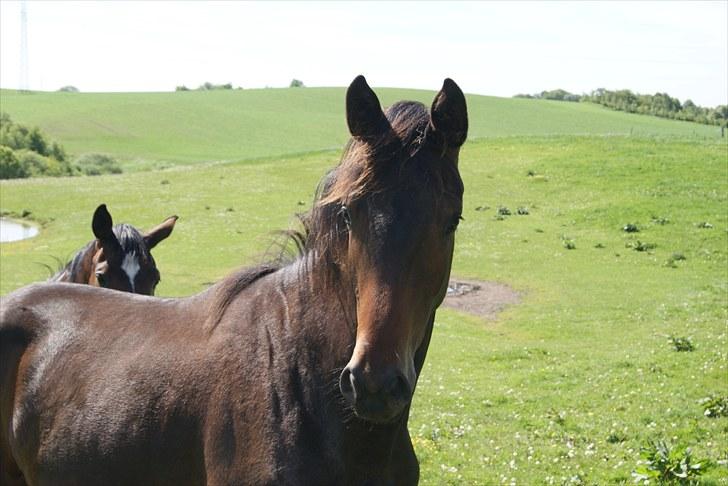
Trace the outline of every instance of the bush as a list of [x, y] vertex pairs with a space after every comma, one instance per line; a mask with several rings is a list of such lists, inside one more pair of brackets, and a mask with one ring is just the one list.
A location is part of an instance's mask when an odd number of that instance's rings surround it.
[[24, 178], [29, 177], [29, 173], [20, 162], [13, 151], [10, 147], [0, 145], [0, 179], [5, 179]]
[[69, 176], [77, 174], [77, 169], [69, 163], [65, 161], [60, 161], [52, 157], [47, 157], [32, 151], [26, 150], [16, 151], [16, 156], [21, 164], [31, 177], [38, 176], [51, 176], [55, 177], [62, 176]]
[[304, 83], [301, 80], [295, 79], [294, 78], [291, 82], [289, 87], [293, 88], [300, 87], [305, 87]]
[[85, 154], [76, 159], [75, 163], [83, 174], [91, 176], [106, 174], [117, 174], [122, 173], [122, 168], [116, 159], [108, 155], [96, 153], [88, 153], [90, 154]]
[[67, 85], [62, 87], [57, 91], [62, 92], [77, 93], [81, 91], [76, 87], [71, 85]]

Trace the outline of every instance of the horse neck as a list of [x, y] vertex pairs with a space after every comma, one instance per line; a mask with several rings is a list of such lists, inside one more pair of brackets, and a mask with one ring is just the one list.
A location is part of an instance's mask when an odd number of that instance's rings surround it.
[[303, 336], [315, 337], [318, 341], [325, 340], [324, 345], [330, 345], [339, 351], [335, 356], [330, 356], [341, 369], [349, 359], [355, 342], [356, 330], [356, 303], [354, 293], [350, 285], [346, 285], [342, 278], [332, 277], [330, 271], [310, 253], [299, 260], [277, 272], [281, 291], [294, 305], [299, 311], [297, 320]]

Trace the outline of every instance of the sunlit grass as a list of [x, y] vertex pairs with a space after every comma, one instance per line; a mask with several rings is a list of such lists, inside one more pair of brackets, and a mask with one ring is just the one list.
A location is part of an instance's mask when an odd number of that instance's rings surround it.
[[[459, 276], [508, 283], [522, 294], [522, 302], [505, 310], [496, 321], [486, 321], [446, 309], [439, 311], [433, 339], [413, 404], [409, 429], [422, 464], [422, 484], [630, 484], [645, 439], [660, 439], [692, 447], [695, 457], [707, 457], [717, 465], [705, 476], [705, 484], [728, 483], [728, 416], [706, 417], [703, 398], [728, 398], [728, 207], [728, 149], [725, 142], [626, 137], [566, 137], [492, 138], [467, 144], [459, 161], [466, 188], [463, 222], [458, 231], [453, 273]], [[0, 246], [0, 290], [5, 293], [48, 274], [37, 262], [48, 261], [49, 255], [65, 256], [91, 238], [90, 219], [96, 204], [106, 202], [115, 219], [148, 228], [172, 213], [181, 216], [174, 233], [153, 252], [163, 275], [158, 294], [166, 296], [190, 295], [240, 265], [259, 261], [272, 242], [271, 231], [289, 226], [295, 213], [309, 208], [317, 181], [338, 159], [337, 151], [310, 155], [90, 178], [25, 180], [0, 183], [0, 208], [17, 212], [28, 211], [45, 225], [38, 238]], [[669, 337], [688, 337], [695, 350], [678, 353]], [[656, 246], [637, 252], [636, 240]], [[498, 215], [498, 207], [509, 207], [511, 215]], [[636, 224], [638, 232], [624, 231], [626, 224]], [[574, 242], [574, 249], [564, 247], [565, 238]]]

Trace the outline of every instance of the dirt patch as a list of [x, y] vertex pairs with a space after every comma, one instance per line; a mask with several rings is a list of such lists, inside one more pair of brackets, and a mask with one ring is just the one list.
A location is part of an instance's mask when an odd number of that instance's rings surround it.
[[500, 283], [459, 279], [454, 279], [450, 281], [447, 295], [444, 301], [443, 306], [476, 315], [488, 320], [496, 319], [498, 313], [508, 306], [518, 303], [520, 299], [520, 294], [506, 285]]

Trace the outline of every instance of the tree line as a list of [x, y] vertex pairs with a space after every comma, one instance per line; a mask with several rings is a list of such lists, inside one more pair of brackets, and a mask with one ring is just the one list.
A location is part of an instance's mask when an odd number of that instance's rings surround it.
[[728, 126], [728, 105], [720, 105], [714, 108], [702, 107], [697, 105], [689, 99], [683, 103], [665, 93], [657, 93], [653, 95], [633, 93], [629, 90], [623, 90], [611, 91], [600, 87], [588, 94], [577, 95], [561, 89], [546, 91], [535, 94], [519, 94], [514, 96], [518, 98], [545, 99], [551, 100], [596, 103], [612, 109], [631, 113], [644, 114], [673, 119], [694, 122], [711, 125]]

